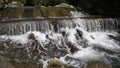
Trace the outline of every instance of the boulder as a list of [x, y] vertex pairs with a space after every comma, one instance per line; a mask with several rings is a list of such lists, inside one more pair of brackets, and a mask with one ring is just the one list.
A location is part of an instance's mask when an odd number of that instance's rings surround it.
[[28, 34], [28, 39], [36, 40], [35, 39], [35, 37], [33, 33], [29, 33], [31, 34]]
[[48, 67], [46, 68], [66, 68], [64, 66], [60, 61], [56, 60], [50, 60], [48, 63]]

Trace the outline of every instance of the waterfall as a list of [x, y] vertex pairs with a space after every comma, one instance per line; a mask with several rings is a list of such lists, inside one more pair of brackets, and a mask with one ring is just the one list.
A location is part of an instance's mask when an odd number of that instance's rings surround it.
[[16, 22], [12, 21], [14, 22], [2, 23], [0, 25], [0, 35], [6, 35], [4, 34], [9, 35], [18, 35], [26, 33], [29, 31], [39, 31], [44, 32], [50, 30], [54, 32], [60, 32], [61, 28], [67, 28], [65, 27], [71, 28], [75, 28], [76, 26], [81, 27], [85, 30], [89, 31], [90, 32], [104, 31], [102, 32], [107, 31], [115, 31], [119, 30], [120, 25], [119, 23], [119, 19], [104, 18], [102, 19], [103, 18], [93, 19], [82, 19], [78, 18], [76, 19], [71, 19], [55, 20], [56, 21], [45, 20], [29, 21], [20, 21]]
[[68, 19], [64, 19], [44, 20], [46, 19], [40, 20], [31, 20], [19, 21], [1, 22], [0, 25], [0, 55], [4, 58], [8, 58], [14, 61], [13, 65], [14, 65], [19, 68], [19, 64], [18, 67], [16, 63], [20, 64], [26, 62], [32, 62], [38, 64], [39, 64], [43, 67], [41, 68], [48, 68], [49, 64], [49, 62], [53, 60], [58, 60], [54, 62], [61, 62], [62, 68], [65, 64], [65, 67], [80, 68], [85, 68], [88, 62], [91, 61], [98, 61], [106, 63], [111, 67], [114, 68], [120, 67], [119, 62], [120, 64], [120, 58], [119, 54], [120, 50], [120, 40], [119, 38], [120, 36], [118, 32], [120, 29], [120, 21], [119, 19], [111, 18], [83, 18], [77, 17]]

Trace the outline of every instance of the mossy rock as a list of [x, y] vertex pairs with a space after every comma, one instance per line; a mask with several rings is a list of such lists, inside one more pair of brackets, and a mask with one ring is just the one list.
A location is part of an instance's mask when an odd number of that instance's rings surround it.
[[1, 13], [0, 14], [1, 14], [3, 18], [9, 18], [7, 19], [12, 18], [28, 18], [41, 17], [41, 16], [49, 18], [47, 17], [53, 17], [57, 16], [55, 17], [66, 16], [70, 16], [71, 15], [70, 12], [71, 11], [75, 10], [73, 8], [65, 7], [40, 7], [42, 8], [36, 7], [10, 7], [12, 8], [1, 9], [0, 11]]
[[73, 9], [73, 8], [60, 7], [45, 7], [47, 8], [42, 8], [42, 11], [46, 13], [44, 13], [47, 17], [52, 16], [70, 16], [70, 11], [74, 10]]

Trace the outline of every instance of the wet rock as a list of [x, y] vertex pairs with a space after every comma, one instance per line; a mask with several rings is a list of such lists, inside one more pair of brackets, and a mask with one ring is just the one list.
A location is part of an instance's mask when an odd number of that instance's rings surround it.
[[74, 53], [78, 51], [79, 49], [73, 45], [71, 44], [68, 45], [68, 46], [70, 49], [71, 53]]
[[33, 33], [29, 33], [31, 34], [28, 34], [28, 39], [36, 40], [35, 39], [35, 37]]
[[91, 35], [90, 37], [93, 39], [96, 39]]
[[10, 63], [9, 63], [7, 59], [4, 59], [1, 55], [0, 57], [0, 68], [16, 68]]
[[90, 61], [92, 62], [88, 62], [86, 68], [110, 68], [109, 64], [103, 62], [95, 61]]
[[48, 68], [66, 68], [63, 66], [65, 65], [60, 62], [61, 61], [56, 60], [52, 60], [48, 62]]
[[16, 68], [43, 68], [43, 64], [41, 63], [36, 64], [38, 63], [36, 63], [27, 61], [19, 63], [20, 62], [11, 61], [13, 62], [9, 62], [13, 64], [12, 65]]
[[12, 59], [5, 57], [1, 57], [0, 55], [0, 68], [43, 68], [43, 64], [41, 62], [37, 63], [33, 61], [27, 61], [23, 60], [21, 63], [21, 60], [16, 59]]
[[65, 68], [85, 68], [85, 63], [80, 60], [73, 57], [68, 56], [67, 55], [65, 59], [67, 62], [67, 64], [65, 64]]
[[79, 37], [81, 37], [82, 39], [83, 32], [77, 29], [76, 30], [79, 35]]
[[66, 32], [64, 31], [61, 32], [64, 37], [66, 36]]
[[69, 53], [68, 52], [66, 49], [66, 46], [65, 48], [57, 45], [54, 43], [57, 43], [53, 40], [52, 39], [50, 43], [49, 41], [49, 43], [45, 45], [46, 50], [47, 48], [46, 54], [47, 56], [45, 57], [53, 58], [57, 57], [58, 59], [60, 56], [64, 56]]
[[83, 43], [85, 43], [81, 46], [84, 48], [90, 47], [89, 46], [87, 39], [86, 41], [85, 39]]
[[117, 41], [120, 41], [120, 36], [119, 36], [107, 35], [112, 39], [113, 39]]
[[66, 43], [68, 47], [69, 49], [70, 47], [70, 52], [73, 53], [77, 52], [79, 50], [76, 46], [75, 47], [73, 43], [72, 45], [72, 43], [67, 41]]
[[[103, 47], [99, 47], [101, 46], [98, 44], [91, 44], [93, 45], [93, 49], [99, 52], [105, 52], [105, 53], [113, 55], [114, 54], [119, 52], [116, 51], [112, 51], [114, 50], [107, 49]], [[98, 47], [98, 45], [99, 45], [99, 46]]]
[[120, 35], [120, 30], [118, 31], [117, 31]]
[[120, 68], [120, 64], [118, 63], [120, 63], [119, 58], [117, 58], [114, 56], [112, 56], [106, 55], [106, 57], [109, 61], [112, 68]]

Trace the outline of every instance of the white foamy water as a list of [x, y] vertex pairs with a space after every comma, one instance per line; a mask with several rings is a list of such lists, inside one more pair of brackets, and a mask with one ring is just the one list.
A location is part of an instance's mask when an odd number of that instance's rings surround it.
[[[83, 19], [77, 18], [75, 19], [67, 20], [49, 21], [39, 21], [25, 22], [21, 24], [17, 23], [19, 24], [16, 23], [16, 25], [11, 23], [12, 24], [3, 25], [5, 24], [0, 25], [0, 26], [4, 25], [3, 28], [6, 27], [7, 25], [9, 29], [8, 32], [12, 32], [7, 34], [9, 35], [4, 35], [4, 30], [3, 33], [0, 37], [0, 46], [3, 47], [5, 46], [5, 48], [3, 51], [1, 48], [0, 52], [1, 51], [6, 55], [10, 52], [8, 51], [14, 47], [19, 49], [17, 50], [22, 50], [18, 48], [24, 48], [23, 49], [21, 53], [20, 52], [15, 50], [16, 54], [12, 56], [19, 60], [21, 63], [22, 61], [21, 60], [32, 60], [36, 62], [36, 63], [40, 62], [43, 63], [43, 68], [46, 68], [48, 64], [47, 62], [51, 60], [51, 59], [55, 59], [60, 61], [64, 64], [69, 66], [73, 66], [73, 68], [82, 68], [82, 64], [83, 65], [89, 61], [101, 61], [106, 62], [106, 61], [111, 63], [113, 60], [107, 58], [112, 56], [114, 57], [118, 57], [114, 59], [119, 59], [118, 55], [120, 51], [119, 41], [117, 41], [109, 36], [110, 35], [114, 37], [116, 37], [120, 35], [116, 32], [115, 31], [119, 29], [118, 27], [119, 25], [117, 19], [94, 19], [88, 20], [90, 19]], [[73, 15], [78, 14], [79, 17], [81, 14], [79, 15], [77, 12]], [[18, 29], [17, 31], [13, 28], [17, 28]], [[19, 56], [21, 54], [21, 58], [20, 60]], [[12, 35], [14, 34], [20, 34], [18, 35]], [[109, 26], [109, 24], [114, 26]], [[30, 35], [31, 33], [32, 35], [32, 36]], [[24, 54], [22, 54], [22, 53], [26, 53]], [[0, 27], [1, 28], [2, 30], [2, 27]], [[14, 53], [14, 48], [13, 50]], [[12, 25], [12, 29], [11, 27]]]

